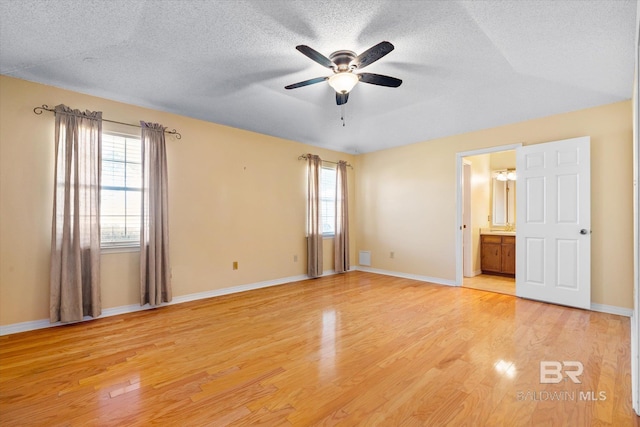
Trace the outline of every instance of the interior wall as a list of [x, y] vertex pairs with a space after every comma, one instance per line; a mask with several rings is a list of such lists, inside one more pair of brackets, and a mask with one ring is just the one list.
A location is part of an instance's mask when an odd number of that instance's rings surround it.
[[489, 154], [490, 158], [490, 166], [491, 170], [514, 169], [516, 168], [516, 154], [515, 150], [509, 150], [505, 151], [494, 152]]
[[[358, 250], [371, 250], [372, 268], [439, 279], [445, 282], [456, 282], [456, 153], [519, 143], [525, 145], [541, 143], [587, 135], [591, 137], [592, 239], [591, 273], [592, 281], [592, 303], [631, 309], [633, 298], [633, 237], [631, 232], [633, 224], [632, 190], [632, 141], [631, 100], [612, 104], [414, 144], [360, 155], [356, 201], [360, 213], [358, 225]], [[389, 251], [395, 251], [394, 260], [388, 257]]]
[[[139, 119], [161, 123], [182, 133], [181, 141], [169, 136], [167, 147], [169, 156], [171, 249], [174, 296], [178, 296], [299, 275], [306, 273], [305, 224], [305, 163], [296, 159], [302, 153], [313, 152], [328, 160], [345, 159], [356, 166], [349, 170], [352, 264], [357, 264], [356, 250], [372, 250], [372, 268], [455, 281], [456, 153], [522, 142], [526, 145], [586, 135], [591, 136], [592, 182], [592, 302], [631, 309], [633, 298], [632, 175], [632, 147], [631, 100], [618, 103], [357, 156], [339, 153], [290, 141], [2, 76], [0, 78], [0, 263], [0, 325], [48, 318], [48, 282], [53, 176], [53, 114], [34, 115], [33, 107], [63, 103], [75, 108], [103, 111], [106, 118], [135, 124]], [[138, 256], [136, 252], [104, 254], [102, 267], [103, 307], [108, 308], [138, 303]], [[325, 240], [325, 270], [333, 269], [331, 239]], [[232, 261], [239, 261], [240, 270], [232, 271]]]
[[[54, 115], [47, 112], [40, 116], [33, 114], [33, 108], [45, 104], [52, 106], [63, 103], [73, 108], [103, 111], [103, 118], [135, 124], [140, 120], [161, 123], [182, 133], [182, 140], [168, 135], [169, 211], [173, 292], [175, 297], [241, 285], [298, 276], [306, 274], [306, 162], [297, 160], [300, 154], [312, 152], [327, 160], [345, 160], [354, 165], [354, 156], [199, 120], [116, 102], [0, 75], [0, 270], [0, 326], [49, 318], [49, 277], [54, 151]], [[139, 252], [103, 253], [101, 274], [103, 309], [139, 303], [138, 282]], [[356, 265], [355, 198], [355, 169], [348, 169], [351, 234], [351, 260]], [[333, 269], [333, 239], [325, 239], [324, 271]], [[104, 124], [104, 130], [115, 130], [138, 134], [140, 129]], [[233, 261], [239, 261], [239, 270], [232, 270]]]

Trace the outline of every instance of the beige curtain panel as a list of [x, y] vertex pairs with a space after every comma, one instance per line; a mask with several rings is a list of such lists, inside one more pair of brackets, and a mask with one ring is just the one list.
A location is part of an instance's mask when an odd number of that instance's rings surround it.
[[98, 317], [101, 313], [100, 274], [100, 209], [102, 113], [74, 110], [64, 105], [57, 105], [55, 109], [55, 177], [50, 264], [50, 322], [74, 322], [82, 320], [84, 316]]
[[168, 188], [167, 165], [164, 127], [159, 124], [146, 123], [141, 120], [142, 166], [143, 185], [142, 192], [142, 202], [140, 256], [140, 291], [141, 305], [156, 306], [172, 300], [169, 250], [168, 201]]
[[335, 250], [334, 269], [337, 273], [342, 273], [346, 272], [350, 269], [349, 250], [349, 228], [347, 174], [347, 164], [344, 160], [337, 163], [336, 178], [335, 230], [334, 246]]
[[320, 177], [321, 159], [318, 155], [307, 154], [308, 170], [308, 204], [307, 213], [308, 217], [307, 256], [307, 262], [308, 276], [313, 278], [320, 277], [323, 273], [323, 239], [321, 227], [320, 196]]

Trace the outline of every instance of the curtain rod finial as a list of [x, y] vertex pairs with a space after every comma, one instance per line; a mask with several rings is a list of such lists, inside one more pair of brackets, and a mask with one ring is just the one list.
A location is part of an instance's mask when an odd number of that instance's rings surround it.
[[180, 140], [181, 138], [181, 134], [175, 129], [174, 129], [170, 131], [164, 131], [168, 134], [170, 134], [175, 135], [176, 139]]
[[42, 114], [44, 110], [49, 111], [55, 111], [47, 106], [49, 105], [44, 104], [40, 107], [35, 107], [33, 110], [34, 113], [38, 115], [40, 115]]

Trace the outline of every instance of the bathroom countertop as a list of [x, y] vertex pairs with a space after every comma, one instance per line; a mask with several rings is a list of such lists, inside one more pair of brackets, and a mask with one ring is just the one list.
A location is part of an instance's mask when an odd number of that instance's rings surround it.
[[510, 236], [514, 236], [516, 235], [516, 231], [512, 231], [496, 229], [481, 229], [480, 232], [481, 236], [483, 234], [495, 235]]

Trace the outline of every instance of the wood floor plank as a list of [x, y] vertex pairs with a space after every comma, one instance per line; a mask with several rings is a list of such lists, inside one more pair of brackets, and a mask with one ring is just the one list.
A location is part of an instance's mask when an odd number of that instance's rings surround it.
[[463, 277], [463, 286], [469, 288], [503, 294], [510, 295], [515, 295], [515, 278], [488, 274], [482, 274], [472, 277]]
[[[0, 337], [0, 424], [4, 426], [235, 425], [301, 426], [314, 425], [416, 425], [583, 425], [626, 426], [637, 425], [638, 419], [631, 408], [630, 329], [629, 318], [552, 305], [474, 289], [450, 287], [363, 272], [343, 274], [47, 329]], [[585, 366], [580, 385], [564, 379], [559, 384], [540, 384], [540, 361], [578, 361]]]

